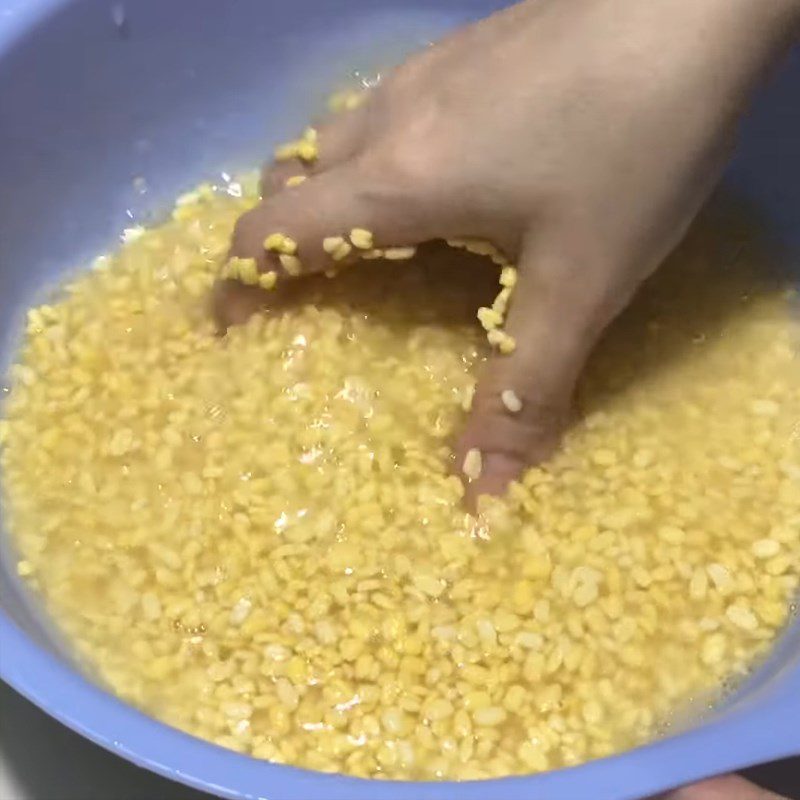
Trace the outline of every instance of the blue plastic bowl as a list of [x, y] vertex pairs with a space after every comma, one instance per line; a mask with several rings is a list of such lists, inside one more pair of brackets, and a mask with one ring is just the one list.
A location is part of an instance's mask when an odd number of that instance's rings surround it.
[[[113, 246], [121, 228], [167, 207], [169, 199], [209, 175], [256, 163], [274, 141], [291, 134], [307, 118], [322, 97], [354, 65], [369, 67], [386, 62], [463, 21], [482, 16], [497, 6], [492, 0], [294, 0], [290, 3], [261, 0], [0, 0], [0, 330], [8, 348], [38, 287], [54, 281], [65, 269]], [[713, 774], [800, 753], [800, 624], [793, 625], [762, 669], [720, 711], [687, 731], [615, 757], [537, 776], [455, 784], [367, 781], [265, 763], [225, 750], [172, 729], [122, 703], [75, 671], [7, 567], [0, 574], [0, 677], [55, 718], [113, 752], [165, 776], [228, 798], [383, 800], [546, 798], [550, 800], [633, 800]], [[762, 99], [746, 128], [740, 153], [728, 176], [729, 183], [753, 202], [786, 245], [800, 254], [800, 54], [796, 54]]]

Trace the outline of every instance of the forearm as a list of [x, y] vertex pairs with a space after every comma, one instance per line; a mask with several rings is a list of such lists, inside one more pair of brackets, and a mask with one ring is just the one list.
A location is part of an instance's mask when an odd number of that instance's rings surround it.
[[[728, 87], [745, 101], [794, 44], [800, 40], [800, 0], [703, 0], [713, 6], [712, 13], [723, 31], [722, 36], [726, 53], [712, 57], [711, 64], [716, 60], [723, 70], [727, 69], [731, 80]], [[712, 40], [708, 44], [709, 49], [715, 49], [718, 44]], [[709, 30], [709, 38], [714, 34]]]
[[734, 14], [739, 14], [744, 25], [749, 26], [754, 35], [761, 38], [766, 45], [778, 51], [800, 41], [800, 0], [713, 0], [733, 10]]
[[735, 18], [731, 26], [737, 46], [732, 52], [732, 57], [741, 64], [744, 79], [750, 78], [753, 86], [761, 80], [765, 72], [773, 68], [793, 45], [800, 41], [800, 0], [709, 0], [732, 10]]
[[[694, 17], [709, 19], [728, 30], [737, 30], [743, 32], [752, 46], [761, 47], [771, 51], [779, 50], [800, 40], [800, 0], [669, 0], [672, 13], [678, 18], [688, 19]], [[713, 40], [709, 40], [709, 45], [713, 45]]]
[[733, 55], [745, 56], [749, 54], [754, 59], [771, 59], [780, 54], [798, 39], [800, 32], [800, 0], [679, 0], [687, 17], [695, 17], [699, 22], [700, 30], [709, 36], [706, 42], [708, 48], [712, 49], [719, 43], [724, 45], [739, 44], [739, 51]]

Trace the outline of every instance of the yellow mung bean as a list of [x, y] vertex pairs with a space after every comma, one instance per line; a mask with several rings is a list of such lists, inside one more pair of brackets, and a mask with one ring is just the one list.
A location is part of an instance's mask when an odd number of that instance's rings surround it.
[[[794, 324], [785, 287], [714, 265], [731, 229], [701, 229], [648, 286], [595, 352], [577, 394], [577, 417], [560, 450], [547, 464], [529, 469], [501, 500], [482, 500], [477, 517], [464, 511], [461, 469], [451, 451], [471, 403], [477, 372], [490, 353], [475, 311], [492, 303], [500, 263], [502, 291], [495, 312], [502, 317], [517, 275], [493, 247], [473, 240], [456, 245], [477, 255], [422, 251], [402, 269], [380, 261], [326, 280], [309, 276], [292, 306], [269, 309], [220, 338], [207, 311], [207, 297], [226, 254], [233, 223], [256, 199], [200, 190], [180, 200], [182, 212], [154, 230], [129, 230], [119, 251], [101, 259], [28, 315], [0, 426], [2, 488], [20, 576], [34, 588], [81, 658], [116, 694], [173, 726], [255, 757], [331, 771], [394, 778], [478, 778], [551, 769], [622, 750], [657, 734], [664, 724], [757, 663], [785, 624], [800, 575], [800, 457], [795, 436], [800, 407]], [[283, 256], [296, 256], [291, 241], [280, 233], [265, 246]], [[236, 260], [225, 269], [252, 280], [251, 265]], [[499, 401], [512, 413], [525, 413], [506, 389]], [[317, 143], [309, 131], [286, 155]], [[323, 246], [333, 255], [348, 241], [336, 236]], [[495, 346], [508, 349], [507, 334], [495, 328]], [[257, 283], [272, 286], [278, 276], [270, 270]], [[351, 241], [367, 246], [369, 238], [352, 230]], [[484, 275], [477, 256], [495, 261]]]

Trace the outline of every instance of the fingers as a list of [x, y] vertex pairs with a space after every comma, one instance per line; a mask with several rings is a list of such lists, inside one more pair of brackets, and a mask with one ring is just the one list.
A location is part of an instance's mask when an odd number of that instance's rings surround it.
[[462, 465], [470, 452], [474, 467], [475, 451], [480, 452], [480, 471], [468, 469], [467, 498], [473, 505], [480, 494], [498, 495], [528, 466], [546, 459], [556, 448], [568, 423], [575, 384], [588, 354], [606, 322], [602, 309], [603, 293], [583, 280], [572, 280], [577, 269], [555, 257], [536, 253], [528, 247], [519, 266], [520, 279], [513, 296], [506, 331], [516, 340], [516, 347], [510, 355], [494, 354], [479, 379], [467, 424], [456, 449], [457, 464]]
[[[361, 106], [341, 111], [316, 130], [310, 129], [303, 135], [310, 138], [316, 146], [314, 159], [296, 157], [276, 159], [263, 168], [261, 178], [261, 194], [268, 198], [282, 191], [297, 188], [311, 176], [324, 172], [344, 163], [356, 153], [361, 145], [365, 123], [365, 108]], [[242, 324], [271, 300], [273, 305], [276, 298], [257, 286], [248, 286], [237, 280], [219, 280], [215, 286], [212, 296], [212, 310], [222, 329], [232, 325]], [[278, 271], [284, 269], [279, 257], [270, 265], [266, 254], [262, 257], [261, 249], [251, 239], [256, 236], [261, 224], [268, 225], [268, 220], [255, 213], [252, 220], [243, 221], [236, 229], [231, 255], [243, 255], [249, 252], [256, 252], [261, 272], [273, 267]]]
[[[416, 243], [425, 237], [427, 225], [410, 209], [402, 209], [371, 191], [368, 179], [351, 163], [310, 178], [294, 189], [265, 199], [260, 205], [243, 215], [237, 223], [232, 240], [231, 255], [256, 259], [260, 272], [273, 268], [294, 274], [288, 260], [280, 258], [280, 247], [274, 253], [266, 237], [278, 233], [291, 240], [286, 253], [299, 259], [302, 273], [322, 272], [334, 267], [355, 261], [369, 251]], [[335, 242], [325, 241], [341, 237], [345, 245], [338, 254], [334, 250]], [[353, 235], [354, 228], [366, 231], [369, 235]]]
[[744, 779], [734, 775], [730, 775], [704, 781], [675, 790], [664, 795], [660, 800], [787, 800], [779, 795], [763, 789]]
[[[393, 260], [409, 258], [414, 252], [412, 245], [433, 237], [429, 224], [406, 200], [398, 201], [384, 191], [371, 188], [375, 185], [352, 161], [339, 167], [309, 178], [297, 187], [266, 198], [260, 205], [243, 215], [237, 223], [232, 240], [231, 256], [255, 260], [259, 278], [272, 271], [279, 277], [330, 271], [364, 259], [382, 257]], [[222, 281], [217, 287], [214, 300], [215, 311], [222, 328], [242, 322], [263, 304], [267, 294], [255, 287], [242, 287], [235, 281]]]
[[225, 331], [230, 326], [243, 324], [264, 305], [268, 297], [268, 293], [255, 286], [247, 286], [238, 281], [230, 280], [219, 280], [214, 286], [211, 298], [211, 309], [214, 317], [217, 321], [221, 332]]
[[273, 161], [264, 167], [261, 178], [262, 195], [268, 196], [287, 188], [291, 188], [310, 176], [333, 168], [347, 161], [357, 153], [361, 146], [364, 138], [366, 111], [364, 105], [355, 109], [340, 112], [316, 129], [316, 157], [312, 159], [305, 159], [297, 157]]
[[266, 291], [256, 286], [246, 285], [237, 280], [218, 280], [214, 287], [211, 298], [211, 309], [222, 334], [229, 326], [243, 324], [255, 313], [267, 307], [273, 310], [294, 304], [301, 293], [301, 287], [297, 281], [283, 281], [272, 290]]

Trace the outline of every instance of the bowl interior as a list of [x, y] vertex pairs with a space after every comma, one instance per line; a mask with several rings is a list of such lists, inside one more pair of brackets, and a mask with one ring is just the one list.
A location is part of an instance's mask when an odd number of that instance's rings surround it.
[[[326, 93], [352, 78], [354, 69], [369, 75], [460, 22], [485, 14], [502, 4], [491, 0], [440, 0], [436, 1], [358, 0], [339, 3], [310, 0], [266, 4], [261, 0], [184, 0], [111, 3], [106, 0], [30, 1], [27, 5], [10, 3], [15, 25], [0, 17], [0, 332], [5, 366], [26, 308], [41, 290], [75, 267], [116, 244], [122, 228], [156, 219], [176, 195], [204, 179], [255, 165], [275, 142], [292, 134], [319, 107]], [[760, 99], [744, 130], [739, 153], [727, 176], [727, 185], [754, 206], [770, 234], [796, 266], [800, 264], [800, 55], [797, 51]], [[15, 577], [8, 538], [0, 530], [0, 618], [4, 613], [32, 640], [63, 660], [68, 654]], [[732, 699], [732, 708], [740, 709], [780, 690], [785, 679], [800, 672], [800, 624], [794, 623], [763, 668]]]

